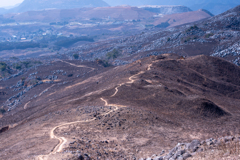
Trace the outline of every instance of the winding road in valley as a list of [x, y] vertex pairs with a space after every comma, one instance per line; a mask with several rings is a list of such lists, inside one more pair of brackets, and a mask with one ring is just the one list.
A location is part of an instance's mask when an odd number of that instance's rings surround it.
[[[91, 122], [97, 119], [98, 118], [95, 118], [91, 119], [79, 121], [70, 122], [61, 124], [53, 128], [50, 132], [50, 134], [49, 134], [51, 139], [57, 139], [59, 142], [57, 146], [47, 155], [41, 155], [37, 156], [37, 160], [43, 160], [48, 159], [48, 157], [62, 151], [64, 146], [67, 142], [67, 139], [64, 137], [59, 137], [54, 134], [54, 131], [59, 128], [64, 126], [73, 125], [71, 124], [86, 123]], [[115, 108], [107, 112], [100, 115], [98, 116], [104, 116], [109, 114], [113, 112], [118, 110], [120, 108], [126, 107], [126, 106], [115, 104], [109, 104], [107, 100], [103, 98], [99, 98], [104, 102], [104, 106], [114, 107]], [[118, 92], [119, 90], [117, 89], [125, 84], [130, 84], [134, 83], [135, 80], [133, 78], [145, 72], [143, 71], [140, 72], [130, 77], [129, 76], [129, 81], [121, 84], [116, 87], [115, 88], [115, 93], [111, 96], [109, 97], [114, 97]], [[83, 67], [90, 68], [94, 70], [94, 68], [89, 67], [81, 65], [77, 65], [67, 62], [60, 60], [61, 61], [69, 64], [76, 67]]]

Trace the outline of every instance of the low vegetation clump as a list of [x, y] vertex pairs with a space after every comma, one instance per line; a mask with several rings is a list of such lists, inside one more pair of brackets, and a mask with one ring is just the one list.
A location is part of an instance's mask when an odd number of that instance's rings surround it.
[[62, 37], [63, 38], [58, 38], [57, 42], [54, 43], [55, 45], [61, 48], [61, 47], [65, 47], [65, 48], [69, 47], [74, 44], [80, 41], [94, 42], [94, 39], [89, 37], [76, 37], [72, 38]]
[[0, 51], [7, 50], [21, 49], [34, 48], [38, 48], [40, 47], [40, 43], [30, 42], [1, 42], [0, 45]]
[[164, 22], [160, 24], [154, 27], [158, 28], [166, 28], [170, 26], [171, 25], [167, 22]]
[[9, 65], [4, 62], [0, 62], [0, 78], [2, 78], [7, 76], [12, 73], [11, 72]]
[[19, 60], [19, 58], [15, 57], [11, 57], [8, 59], [15, 60]]
[[112, 50], [110, 53], [109, 51], [106, 55], [108, 60], [109, 59], [115, 59], [120, 55], [118, 50], [116, 49]]
[[75, 53], [77, 54], [73, 54], [73, 58], [76, 59], [80, 58], [79, 57], [79, 54]]
[[15, 63], [17, 64], [14, 64], [14, 68], [18, 70], [21, 70], [22, 68], [22, 67], [19, 63]]
[[181, 40], [185, 43], [186, 43], [190, 41], [198, 39], [198, 37], [196, 36], [192, 37], [188, 37], [184, 39]]
[[7, 64], [4, 62], [0, 62], [0, 71], [5, 71], [7, 68]]
[[13, 63], [13, 68], [17, 70], [20, 70], [25, 68], [29, 68], [35, 65], [39, 65], [43, 63], [40, 61], [23, 61], [21, 62]]
[[97, 64], [102, 65], [104, 67], [109, 67], [110, 65], [111, 64], [107, 61], [105, 60], [97, 59], [95, 60]]
[[72, 74], [68, 74], [68, 77], [72, 77], [74, 75]]
[[211, 33], [208, 33], [210, 34], [206, 34], [205, 37], [205, 38], [209, 38], [215, 34]]
[[27, 68], [31, 67], [30, 63], [32, 62], [29, 61], [24, 61], [20, 63], [23, 63], [21, 64], [25, 66], [25, 68]]
[[151, 28], [155, 26], [153, 24], [149, 24], [144, 26], [147, 28]]
[[194, 30], [198, 30], [199, 28], [199, 27], [195, 25], [193, 26], [192, 26], [186, 30], [186, 32], [190, 32]]
[[7, 111], [4, 109], [0, 109], [0, 113], [3, 114]]

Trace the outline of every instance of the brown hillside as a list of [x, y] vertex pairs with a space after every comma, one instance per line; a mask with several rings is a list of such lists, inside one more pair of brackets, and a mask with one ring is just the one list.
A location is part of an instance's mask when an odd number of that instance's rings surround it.
[[156, 26], [162, 23], [167, 22], [171, 25], [168, 27], [172, 27], [176, 26], [193, 22], [197, 21], [211, 17], [211, 15], [202, 10], [197, 10], [199, 11], [195, 11], [182, 13], [168, 15], [164, 15], [163, 17], [157, 19], [154, 23], [155, 27]]
[[130, 7], [105, 7], [93, 8], [69, 9], [65, 9], [61, 10], [57, 9], [50, 10], [34, 11], [30, 11], [22, 13], [5, 15], [6, 18], [11, 17], [18, 22], [29, 22], [33, 21], [42, 22], [50, 22], [65, 21], [63, 20], [70, 21], [74, 21], [82, 19], [103, 18], [111, 18], [119, 20], [125, 20], [142, 19], [146, 19], [151, 17], [156, 14], [143, 9], [137, 8], [128, 6]]
[[[202, 139], [239, 133], [239, 111], [240, 99], [236, 96], [240, 89], [239, 81], [240, 75], [240, 68], [222, 59], [206, 56], [191, 57], [186, 59], [173, 54], [164, 54], [162, 55], [149, 57], [125, 66], [105, 68], [93, 63], [81, 63], [77, 61], [67, 62], [61, 61], [53, 62], [51, 66], [39, 66], [37, 76], [42, 77], [52, 70], [65, 69], [68, 74], [73, 73], [73, 77], [59, 75], [59, 80], [51, 84], [40, 85], [25, 94], [25, 97], [17, 108], [4, 114], [0, 121], [1, 128], [0, 140], [0, 156], [4, 159], [36, 159], [44, 158], [53, 159], [68, 159], [75, 155], [87, 153], [94, 159], [120, 159], [124, 158], [129, 159], [152, 155], [171, 148], [180, 142], [187, 142], [193, 139]], [[11, 79], [8, 85], [15, 84], [20, 77]], [[11, 96], [11, 90], [2, 88], [6, 92]], [[0, 82], [0, 86], [6, 87], [6, 82]], [[35, 98], [30, 98], [34, 95], [39, 95]], [[46, 93], [41, 92], [47, 88]]]

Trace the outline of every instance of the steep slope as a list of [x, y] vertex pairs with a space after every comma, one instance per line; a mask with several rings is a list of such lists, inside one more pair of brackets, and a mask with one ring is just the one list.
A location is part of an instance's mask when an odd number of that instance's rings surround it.
[[[93, 63], [82, 63], [78, 61], [55, 61], [48, 65], [44, 65], [23, 74], [24, 77], [35, 71], [28, 79], [36, 77], [43, 80], [50, 73], [58, 77], [57, 81], [37, 85], [24, 95], [16, 107], [3, 115], [0, 119], [0, 140], [0, 156], [4, 159], [44, 159], [69, 159], [74, 156], [89, 155], [94, 159], [137, 159], [155, 154], [173, 147], [178, 143], [199, 139], [208, 138], [218, 135], [233, 134], [238, 133], [240, 113], [239, 108], [240, 103], [239, 98], [231, 96], [240, 92], [240, 68], [222, 59], [208, 56], [198, 56], [185, 59], [175, 54], [163, 54], [159, 56], [152, 56], [124, 66], [105, 68]], [[0, 82], [3, 91], [7, 93], [6, 98], [11, 96], [13, 90], [6, 87], [17, 83], [20, 77], [15, 77], [7, 81]], [[61, 74], [65, 72], [68, 74], [73, 73], [72, 77]]]
[[105, 2], [101, 0], [87, 0], [89, 1], [81, 0], [24, 0], [18, 7], [11, 9], [8, 11], [9, 13], [14, 12], [16, 13], [29, 11], [32, 10], [36, 10], [53, 9], [51, 8], [60, 9], [69, 9], [74, 8], [93, 7], [104, 7], [109, 5]]

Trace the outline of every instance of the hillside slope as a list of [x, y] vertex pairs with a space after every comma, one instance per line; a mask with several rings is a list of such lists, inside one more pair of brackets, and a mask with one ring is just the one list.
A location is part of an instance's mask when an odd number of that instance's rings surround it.
[[[239, 26], [240, 20], [240, 5], [220, 15], [196, 22], [170, 28], [168, 23], [172, 24], [179, 22], [170, 15], [165, 15], [166, 17], [170, 16], [171, 20], [170, 22], [167, 18], [162, 21], [160, 17], [158, 22], [162, 24], [140, 34], [120, 39], [110, 40], [100, 42], [93, 46], [84, 45], [74, 48], [77, 52], [81, 53], [81, 57], [86, 57], [91, 60], [102, 57], [106, 57], [106, 52], [110, 52], [114, 49], [118, 50], [121, 55], [116, 59], [111, 60], [115, 65], [119, 65], [129, 63], [141, 58], [164, 53], [175, 53], [182, 56], [191, 56], [204, 54], [205, 55], [219, 56], [240, 66], [239, 42], [240, 44], [240, 30]], [[180, 15], [187, 15], [191, 17], [191, 12], [177, 14]], [[208, 14], [204, 11], [196, 11], [204, 14]], [[71, 50], [67, 54], [72, 55]]]
[[[191, 11], [182, 13], [167, 15], [162, 16], [154, 21], [154, 26], [159, 27], [160, 27], [161, 29], [161, 24], [165, 24], [167, 22], [169, 24], [168, 28], [181, 25], [190, 23], [205, 19], [212, 17], [212, 15], [211, 14], [206, 12], [202, 10], [197, 10], [199, 11]], [[162, 27], [162, 28], [166, 28], [164, 27]]]
[[[42, 159], [68, 159], [72, 157], [86, 154], [95, 159], [131, 159], [145, 157], [160, 153], [171, 148], [180, 142], [190, 141], [194, 139], [203, 139], [221, 135], [238, 133], [240, 113], [239, 109], [240, 75], [240, 68], [226, 61], [219, 58], [204, 56], [198, 56], [185, 59], [175, 54], [165, 54], [158, 56], [152, 56], [125, 66], [105, 68], [93, 63], [82, 63], [78, 61], [56, 61], [29, 71], [18, 77], [5, 81], [0, 82], [1, 93], [7, 93], [3, 96], [7, 99], [17, 92], [19, 86], [15, 86], [14, 90], [6, 87], [16, 84], [22, 76], [28, 77], [25, 82], [29, 84], [28, 80], [41, 79], [45, 83], [37, 85], [22, 96], [10, 99], [9, 105], [5, 105], [4, 109], [12, 108], [12, 110], [1, 115], [0, 122], [1, 141], [0, 156], [4, 159]], [[54, 75], [47, 78], [54, 78], [51, 83], [46, 83], [45, 78], [49, 73]], [[18, 102], [14, 109], [11, 105], [12, 101]]]
[[91, 8], [69, 9], [57, 9], [51, 10], [35, 11], [31, 11], [25, 12], [18, 14], [12, 14], [6, 15], [4, 16], [8, 18], [12, 17], [11, 19], [15, 20], [17, 22], [32, 22], [30, 21], [46, 22], [71, 21], [85, 20], [88, 19], [109, 19], [107, 18], [118, 20], [125, 21], [123, 20], [143, 19], [147, 19], [156, 14], [136, 7], [131, 7], [127, 6], [129, 7], [103, 7]]

